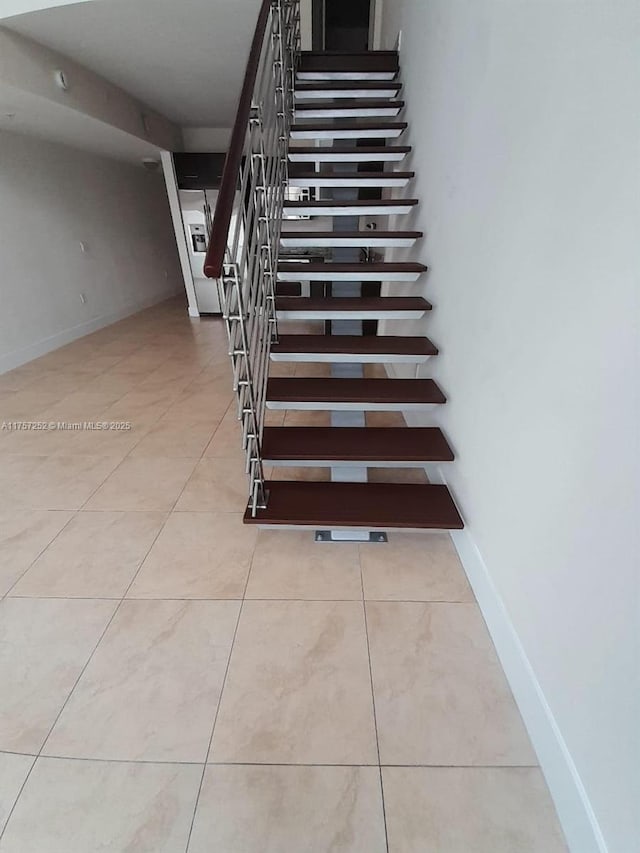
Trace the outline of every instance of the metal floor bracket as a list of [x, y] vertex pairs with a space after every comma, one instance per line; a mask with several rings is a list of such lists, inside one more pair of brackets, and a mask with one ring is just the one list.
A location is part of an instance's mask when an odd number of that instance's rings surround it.
[[316, 530], [314, 536], [315, 542], [353, 542], [388, 543], [388, 537], [386, 532], [374, 532], [364, 531], [361, 533], [358, 531], [346, 531]]

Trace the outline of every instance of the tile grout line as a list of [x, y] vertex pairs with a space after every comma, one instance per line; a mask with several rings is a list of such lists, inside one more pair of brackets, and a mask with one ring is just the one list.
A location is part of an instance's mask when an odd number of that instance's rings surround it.
[[[0, 840], [5, 832], [11, 817], [34, 768], [55, 726], [88, 666], [126, 597], [131, 585], [135, 579], [155, 542], [163, 529], [170, 514], [169, 512], [141, 561], [128, 586], [98, 639], [67, 696], [41, 746], [37, 754], [33, 756], [33, 761], [6, 819], [4, 826], [0, 834]], [[77, 516], [91, 498], [106, 481], [121, 465], [131, 450], [120, 461], [104, 478], [96, 487], [80, 507], [76, 507], [71, 510], [60, 510], [73, 512], [71, 516], [66, 523], [38, 554], [16, 581], [12, 584], [7, 592], [2, 597], [2, 601], [6, 598], [9, 592], [47, 549]], [[95, 376], [102, 376], [110, 372], [111, 368], [109, 368]], [[142, 344], [136, 351], [145, 349]], [[128, 356], [124, 356], [118, 361], [123, 361]], [[117, 399], [122, 399], [128, 391]], [[204, 371], [204, 365], [199, 375]], [[53, 454], [43, 454], [47, 457]], [[81, 759], [85, 761], [94, 759]], [[70, 395], [66, 394], [62, 399]], [[118, 600], [116, 599], [103, 599], [107, 600]]]
[[[181, 391], [181, 394], [186, 393], [189, 389], [205, 370], [207, 366], [203, 366], [200, 371], [195, 375], [191, 381], [187, 383]], [[130, 457], [133, 452], [148, 435], [152, 428], [143, 435], [140, 438], [124, 457], [126, 459]], [[166, 409], [162, 413], [158, 419], [154, 424], [154, 426], [165, 416], [179, 397], [180, 395], [174, 400], [171, 401]], [[196, 458], [200, 460], [206, 448], [205, 447], [199, 457], [186, 457], [189, 458]], [[209, 441], [206, 446], [207, 448], [209, 443], [213, 438], [213, 436], [217, 430], [217, 426]], [[191, 474], [189, 478], [190, 480]]]
[[358, 555], [362, 596], [362, 606], [364, 622], [368, 664], [370, 681], [372, 705], [378, 763], [378, 767], [384, 831], [386, 851], [389, 853], [389, 843], [382, 770], [380, 759], [380, 749], [376, 708], [370, 647], [366, 603], [364, 585], [364, 578], [363, 574], [361, 544], [358, 547]]
[[[88, 502], [92, 499], [97, 492], [116, 471], [120, 469], [125, 460], [129, 459], [131, 453], [146, 436], [147, 433], [144, 434], [120, 461], [105, 477], [103, 481], [96, 487], [78, 510], [78, 512], [83, 511]], [[167, 516], [158, 534], [162, 531], [170, 515], [174, 510], [177, 503], [193, 474], [193, 471], [201, 459], [204, 452], [204, 449], [199, 457], [186, 457], [189, 458], [196, 459], [194, 467], [179, 492], [179, 493], [170, 509], [167, 511]], [[141, 563], [126, 591], [123, 600], [135, 578], [140, 570], [142, 563]], [[163, 413], [164, 416], [173, 403], [170, 403], [167, 409]], [[149, 553], [150, 548], [145, 555], [142, 562], [146, 559]], [[151, 548], [157, 539], [157, 535], [151, 546]], [[141, 512], [150, 510], [138, 510]], [[93, 510], [96, 511], [104, 511], [102, 510]], [[202, 373], [204, 369], [200, 371]]]
[[23, 791], [38, 761], [43, 757], [42, 753], [57, 723], [69, 702], [76, 688], [89, 665], [102, 641], [112, 624], [124, 601], [127, 593], [135, 578], [166, 523], [166, 518], [145, 554], [125, 591], [123, 596], [115, 607], [112, 614], [80, 671], [73, 685], [48, 731], [43, 741], [6, 819], [5, 824], [0, 835], [1, 840], [9, 824], [12, 815], [19, 801]]
[[[388, 763], [380, 766], [385, 768], [422, 769], [503, 770], [540, 770], [539, 764], [408, 764]], [[48, 755], [40, 757], [60, 761], [93, 762], [111, 764], [127, 764], [181, 766], [204, 766], [202, 761], [176, 761], [141, 759], [125, 759], [94, 757], [89, 758], [76, 756]], [[303, 763], [271, 762], [257, 762], [245, 761], [237, 762], [208, 760], [206, 766], [231, 767], [331, 767], [342, 768], [346, 767], [373, 768], [378, 767], [377, 763], [371, 764], [362, 764], [350, 762], [345, 764], [308, 762]], [[5, 750], [0, 750], [0, 755], [11, 755], [24, 757], [39, 758], [38, 754]]]
[[[10, 593], [15, 587], [48, 549], [58, 538], [77, 516], [79, 510], [45, 510], [45, 512], [72, 512], [71, 516], [58, 532], [53, 537], [39, 552], [34, 559], [28, 565], [15, 581], [13, 582], [0, 599], [1, 602], [7, 598], [22, 598], [23, 596], [11, 596]], [[38, 598], [35, 596], [24, 596], [26, 598]]]
[[[266, 598], [262, 597], [244, 596], [247, 601], [276, 602], [293, 602], [302, 603], [306, 602], [323, 603], [355, 603], [362, 602], [361, 598], [328, 599], [324, 598], [290, 598], [274, 597]], [[8, 596], [13, 599], [52, 600], [92, 600], [121, 601], [120, 596], [98, 596], [40, 595], [30, 595], [20, 594]], [[238, 596], [221, 597], [215, 596], [208, 597], [156, 596], [138, 596], [126, 600], [151, 601], [239, 601], [243, 599]], [[364, 603], [395, 604], [445, 604], [474, 606], [476, 602], [439, 600], [431, 599], [409, 600], [366, 599]], [[122, 511], [102, 510], [99, 512], [128, 512]], [[141, 567], [135, 570], [137, 575]], [[147, 551], [143, 560], [149, 555]], [[161, 511], [148, 511], [160, 513]]]
[[239, 606], [237, 619], [229, 651], [229, 654], [220, 690], [220, 693], [214, 717], [199, 786], [194, 803], [193, 812], [186, 843], [185, 849], [185, 853], [188, 853], [204, 780], [208, 765], [212, 747], [215, 730], [222, 702], [227, 679], [245, 600], [245, 598], [253, 565], [258, 538], [256, 537], [246, 578], [243, 592], [243, 596]]
[[7, 814], [0, 832], [0, 842], [1, 842], [9, 823], [15, 809], [34, 768], [38, 758], [37, 756], [32, 756], [33, 760], [31, 763], [30, 767], [10, 809]]
[[99, 638], [67, 697], [47, 735], [38, 753], [38, 757], [40, 757], [53, 730], [63, 712], [78, 684], [109, 628], [126, 599], [126, 595], [158, 538], [166, 523], [166, 518], [155, 535], [139, 565], [133, 575], [122, 596], [119, 600], [115, 599], [105, 599], [112, 601], [118, 601], [113, 613], [106, 626]]
[[0, 840], [1, 840], [10, 822], [11, 817], [19, 801], [25, 787], [37, 762], [42, 756], [42, 752], [57, 722], [69, 701], [79, 681], [86, 669], [94, 654], [112, 622], [120, 606], [119, 603], [115, 608], [105, 627], [98, 638], [88, 658], [82, 668], [53, 722], [38, 751], [16, 799], [7, 817], [4, 828], [0, 834]]
[[[229, 649], [229, 653], [211, 729], [200, 780], [194, 803], [193, 810], [185, 847], [185, 853], [188, 853], [202, 789], [211, 751], [215, 729], [222, 701], [226, 683], [241, 617], [254, 559], [258, 538], [256, 537], [243, 590], [235, 626]], [[200, 460], [202, 460], [206, 451], [218, 430], [227, 413], [235, 403], [231, 400], [205, 448], [203, 449]], [[174, 507], [177, 503], [193, 474], [189, 478], [182, 489]]]

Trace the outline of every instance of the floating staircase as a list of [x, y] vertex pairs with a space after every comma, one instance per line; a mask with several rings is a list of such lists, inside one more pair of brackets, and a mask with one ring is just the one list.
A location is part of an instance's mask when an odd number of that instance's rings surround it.
[[[365, 412], [428, 412], [447, 404], [444, 393], [432, 378], [418, 378], [416, 369], [438, 354], [437, 346], [424, 336], [388, 336], [375, 333], [375, 321], [423, 319], [433, 307], [421, 294], [427, 268], [416, 259], [398, 261], [384, 257], [385, 249], [413, 249], [423, 236], [421, 231], [394, 229], [384, 217], [409, 215], [419, 202], [402, 194], [415, 175], [400, 165], [412, 149], [396, 142], [408, 126], [401, 113], [398, 55], [393, 50], [355, 54], [302, 52], [297, 68], [288, 158], [290, 165], [289, 187], [298, 191], [285, 201], [280, 235], [275, 304], [279, 333], [270, 350], [270, 364], [298, 364], [288, 375], [273, 371], [266, 383], [266, 409], [330, 413], [331, 426], [313, 426], [285, 425], [264, 427], [261, 444], [262, 462], [271, 468], [330, 468], [331, 480], [273, 479], [265, 481], [266, 504], [246, 513], [245, 522], [265, 526], [333, 530], [362, 539], [368, 531], [454, 529], [464, 525], [447, 487], [423, 482], [368, 482], [369, 468], [403, 469], [452, 462], [454, 453], [438, 427], [369, 426]], [[416, 379], [371, 378], [365, 365], [414, 364]], [[310, 363], [324, 365], [325, 375], [311, 375]], [[381, 282], [389, 283], [391, 295], [380, 294]], [[367, 229], [369, 218], [377, 219], [375, 231]]]

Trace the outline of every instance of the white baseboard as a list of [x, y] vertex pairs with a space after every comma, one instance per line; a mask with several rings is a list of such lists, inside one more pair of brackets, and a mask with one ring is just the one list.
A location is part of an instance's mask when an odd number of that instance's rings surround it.
[[[468, 528], [452, 532], [452, 538], [486, 623], [513, 694], [528, 731], [553, 799], [571, 851], [575, 853], [608, 853], [608, 849], [582, 781], [524, 648], [481, 554], [473, 538], [472, 531]], [[429, 481], [446, 484], [446, 470], [438, 466], [428, 466]]]
[[154, 296], [143, 300], [127, 302], [115, 311], [94, 318], [23, 347], [6, 354], [0, 357], [0, 374], [9, 371], [75, 340], [136, 313], [177, 295], [175, 287], [162, 291]]

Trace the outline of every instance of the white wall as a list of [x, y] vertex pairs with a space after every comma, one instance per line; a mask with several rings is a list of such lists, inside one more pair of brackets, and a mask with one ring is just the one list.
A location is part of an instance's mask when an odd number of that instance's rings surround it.
[[[496, 601], [484, 610], [526, 716], [574, 852], [632, 853], [640, 848], [637, 823], [640, 709], [638, 699], [638, 527], [640, 520], [638, 430], [639, 187], [640, 92], [639, 7], [635, 0], [552, 2], [545, 0], [408, 0], [387, 0], [382, 47], [392, 46], [402, 27], [401, 61], [414, 155], [406, 166], [418, 170], [413, 189], [422, 202], [411, 224], [425, 229], [426, 237], [415, 257], [431, 266], [424, 291], [436, 308], [422, 327], [442, 350], [422, 374], [436, 377], [449, 399], [440, 417], [458, 457], [444, 472], [467, 520], [467, 534], [461, 545], [487, 572], [475, 582], [486, 604], [493, 587]], [[504, 626], [492, 617], [504, 604]], [[508, 623], [516, 634], [506, 641]]]
[[[51, 143], [16, 134], [2, 132], [0, 136], [0, 258], [2, 270], [0, 279], [0, 373], [117, 319], [178, 292], [182, 283], [162, 174]], [[81, 302], [80, 293], [86, 294], [86, 305]]]

